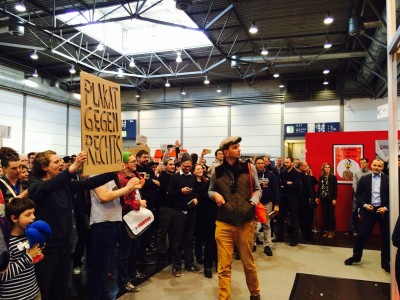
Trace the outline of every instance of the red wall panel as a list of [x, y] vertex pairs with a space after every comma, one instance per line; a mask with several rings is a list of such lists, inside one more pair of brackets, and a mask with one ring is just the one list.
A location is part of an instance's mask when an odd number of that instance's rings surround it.
[[[333, 167], [333, 145], [340, 144], [340, 145], [351, 144], [363, 144], [364, 157], [369, 158], [370, 164], [375, 157], [375, 140], [388, 140], [388, 131], [367, 131], [365, 132], [345, 132], [323, 133], [306, 133], [306, 160], [312, 167], [314, 176], [318, 179], [321, 174], [321, 167], [324, 162], [329, 162]], [[351, 211], [353, 193], [351, 184], [338, 184], [338, 194], [337, 205], [335, 209], [336, 221], [336, 231], [347, 231], [349, 226], [349, 222]], [[317, 226], [320, 230], [322, 223], [322, 215], [319, 206], [317, 214]]]

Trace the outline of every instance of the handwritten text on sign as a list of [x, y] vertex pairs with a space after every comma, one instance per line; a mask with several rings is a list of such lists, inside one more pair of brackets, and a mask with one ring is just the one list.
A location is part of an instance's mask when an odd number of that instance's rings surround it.
[[88, 153], [88, 158], [87, 162], [84, 166], [84, 174], [96, 174], [120, 170], [122, 165], [122, 141], [120, 88], [118, 84], [102, 79], [81, 71], [81, 114], [82, 136], [82, 148]]

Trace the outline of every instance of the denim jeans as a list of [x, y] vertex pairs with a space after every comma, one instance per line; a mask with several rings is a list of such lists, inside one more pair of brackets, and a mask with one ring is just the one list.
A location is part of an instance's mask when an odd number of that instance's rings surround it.
[[133, 239], [129, 237], [124, 223], [122, 221], [120, 239], [118, 253], [118, 286], [121, 288], [127, 283], [135, 278], [137, 274], [137, 258], [140, 241], [140, 236]]
[[116, 258], [121, 227], [121, 222], [102, 222], [100, 223], [92, 224], [90, 228], [88, 254], [87, 262], [88, 270], [89, 296], [89, 300], [97, 300], [102, 299], [103, 295], [106, 295], [107, 299], [116, 299], [116, 297], [118, 290], [116, 282], [110, 286], [106, 287], [107, 277], [108, 272], [110, 272], [114, 275], [116, 275], [117, 268], [116, 264], [111, 268], [112, 260]]

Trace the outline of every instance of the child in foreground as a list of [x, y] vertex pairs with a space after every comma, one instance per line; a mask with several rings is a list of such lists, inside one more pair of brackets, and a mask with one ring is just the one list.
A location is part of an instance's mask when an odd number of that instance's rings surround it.
[[25, 198], [13, 198], [6, 205], [5, 211], [8, 219], [12, 224], [10, 243], [9, 247], [10, 253], [10, 262], [6, 270], [0, 274], [0, 299], [7, 300], [40, 299], [39, 289], [37, 284], [33, 262], [34, 257], [42, 253], [38, 243], [29, 249], [29, 243], [25, 234], [25, 228], [35, 220], [34, 210], [35, 204], [32, 200]]

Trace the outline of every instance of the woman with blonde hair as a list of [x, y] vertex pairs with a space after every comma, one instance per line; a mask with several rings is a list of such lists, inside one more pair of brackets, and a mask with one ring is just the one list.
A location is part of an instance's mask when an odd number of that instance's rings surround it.
[[333, 238], [335, 234], [334, 230], [336, 222], [334, 209], [336, 204], [337, 194], [337, 180], [336, 176], [332, 174], [332, 169], [330, 163], [323, 163], [321, 170], [321, 175], [319, 181], [316, 201], [321, 204], [324, 222], [323, 230], [324, 232], [323, 237]]

